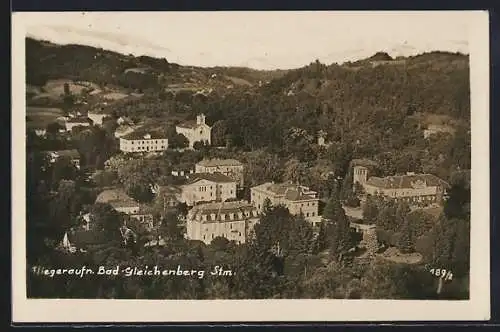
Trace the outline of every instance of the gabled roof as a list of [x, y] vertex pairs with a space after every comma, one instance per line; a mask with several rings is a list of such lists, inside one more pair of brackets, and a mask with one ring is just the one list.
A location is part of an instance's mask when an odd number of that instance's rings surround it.
[[202, 166], [207, 167], [228, 166], [240, 166], [244, 165], [239, 161], [234, 159], [221, 159], [216, 158], [212, 159], [204, 159], [196, 164]]
[[67, 150], [49, 151], [52, 153], [56, 154], [60, 157], [69, 157], [73, 159], [79, 159], [80, 157], [80, 156], [79, 152], [75, 149], [69, 149], [71, 150]]
[[135, 207], [140, 205], [136, 201], [126, 194], [124, 190], [120, 188], [112, 189], [105, 190], [98, 195], [95, 202], [98, 203], [105, 203], [109, 204], [115, 208], [118, 207]]
[[201, 180], [205, 180], [218, 183], [228, 183], [235, 182], [235, 180], [221, 173], [216, 172], [214, 173], [199, 173], [189, 174], [189, 181], [186, 185], [192, 184]]
[[[235, 213], [242, 212], [244, 215], [249, 214], [250, 216], [254, 213], [258, 215], [258, 211], [254, 205], [248, 202], [244, 201], [234, 201], [230, 202], [221, 202], [207, 203], [194, 206], [189, 212], [190, 215], [195, 217], [201, 215], [208, 215], [215, 214], [215, 220], [207, 220], [207, 222], [225, 221], [221, 219], [221, 214]], [[228, 221], [227, 219], [224, 220]]]
[[306, 187], [295, 184], [283, 183], [269, 183], [269, 182], [252, 188], [266, 191], [270, 192], [275, 195], [280, 196], [284, 196], [285, 199], [292, 201], [296, 201], [317, 199], [316, 196], [316, 192], [313, 191]]
[[441, 186], [448, 188], [449, 184], [443, 180], [431, 174], [414, 174], [410, 175], [391, 176], [382, 178], [378, 177], [370, 177], [366, 183], [375, 187], [383, 189], [413, 189], [423, 185], [428, 187]]
[[177, 124], [177, 127], [192, 129], [194, 129], [201, 125], [197, 123], [196, 120], [190, 120], [182, 123]]
[[87, 117], [75, 117], [67, 120], [66, 122], [71, 123], [87, 123], [89, 124], [93, 121]]

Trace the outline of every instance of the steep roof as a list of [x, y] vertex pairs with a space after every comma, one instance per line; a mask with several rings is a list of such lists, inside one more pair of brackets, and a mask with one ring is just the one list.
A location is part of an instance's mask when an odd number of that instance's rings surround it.
[[190, 120], [182, 123], [177, 124], [177, 127], [192, 129], [196, 128], [201, 125], [199, 124], [198, 124], [196, 120]]
[[80, 158], [80, 156], [79, 152], [75, 149], [68, 149], [70, 150], [66, 150], [50, 151], [50, 152], [54, 153], [61, 157], [69, 157], [74, 159], [76, 158]]
[[239, 161], [234, 159], [221, 159], [216, 158], [212, 159], [204, 159], [196, 164], [202, 166], [207, 167], [228, 166], [240, 166], [244, 165]]
[[412, 189], [417, 188], [421, 186], [428, 186], [432, 187], [437, 186], [443, 186], [447, 188], [450, 187], [448, 183], [432, 174], [414, 174], [410, 175], [391, 176], [382, 178], [378, 177], [371, 177], [367, 180], [367, 184], [371, 185], [378, 188], [385, 189]]
[[316, 192], [313, 191], [306, 187], [295, 184], [283, 183], [265, 183], [254, 188], [267, 191], [279, 196], [284, 196], [288, 200], [292, 201], [296, 201], [316, 199]]
[[105, 190], [98, 195], [95, 202], [98, 203], [106, 203], [111, 205], [114, 207], [134, 207], [139, 205], [136, 201], [126, 194], [124, 190], [120, 188], [112, 189]]
[[[204, 222], [211, 222], [222, 221], [221, 214], [235, 213], [242, 212], [244, 216], [248, 217], [254, 215], [252, 214], [258, 215], [256, 207], [252, 204], [248, 202], [244, 201], [235, 201], [231, 202], [219, 202], [196, 205], [189, 211], [190, 216], [207, 215], [215, 214], [215, 219], [211, 220], [207, 220]], [[227, 221], [231, 220], [225, 219]]]
[[75, 117], [67, 120], [68, 123], [89, 123], [89, 124], [93, 121], [87, 117]]
[[201, 180], [205, 180], [218, 183], [228, 183], [235, 182], [235, 180], [221, 173], [216, 172], [214, 173], [199, 173], [189, 174], [189, 179], [190, 181], [186, 184], [191, 184]]

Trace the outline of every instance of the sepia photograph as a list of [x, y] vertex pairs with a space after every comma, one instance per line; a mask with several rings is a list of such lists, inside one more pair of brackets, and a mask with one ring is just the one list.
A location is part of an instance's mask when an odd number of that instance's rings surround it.
[[390, 320], [489, 319], [489, 143], [488, 12], [429, 12], [39, 12], [13, 14], [13, 140], [13, 312], [22, 321], [129, 321]]

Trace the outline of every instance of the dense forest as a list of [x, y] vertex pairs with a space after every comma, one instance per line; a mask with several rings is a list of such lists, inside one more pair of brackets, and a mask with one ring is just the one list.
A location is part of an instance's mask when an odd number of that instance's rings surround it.
[[[313, 62], [299, 69], [270, 72], [241, 68], [204, 68], [179, 66], [162, 59], [129, 56], [81, 45], [60, 46], [26, 39], [27, 84], [42, 89], [49, 80], [66, 79], [96, 83], [101, 89], [115, 89], [128, 94], [136, 92], [142, 95], [97, 105], [112, 120], [124, 115], [136, 122], [172, 133], [175, 124], [204, 112], [212, 129], [212, 141], [218, 148], [200, 146], [194, 151], [166, 151], [161, 157], [148, 159], [128, 159], [117, 153], [113, 121], [86, 129], [76, 128], [64, 138], [52, 127], [44, 140], [28, 132], [27, 143], [27, 250], [28, 264], [47, 266], [194, 266], [207, 269], [220, 265], [236, 271], [235, 276], [203, 279], [122, 277], [104, 278], [98, 276], [81, 278], [64, 276], [49, 278], [29, 274], [28, 293], [32, 297], [115, 298], [400, 298], [405, 299], [436, 298], [436, 279], [427, 271], [429, 267], [452, 269], [456, 278], [438, 295], [442, 298], [468, 298], [468, 279], [470, 210], [470, 116], [468, 55], [432, 52], [401, 59], [394, 63], [373, 66], [371, 60], [390, 62], [392, 58], [379, 53], [375, 58], [341, 65]], [[241, 196], [248, 199], [248, 188], [266, 181], [293, 181], [306, 185], [319, 192], [324, 203], [323, 216], [327, 221], [317, 233], [301, 216], [291, 216], [285, 208], [269, 206], [256, 227], [254, 240], [239, 246], [222, 238], [214, 239], [211, 245], [185, 240], [177, 227], [179, 211], [157, 214], [158, 233], [168, 240], [164, 247], [143, 247], [152, 237], [138, 228], [139, 239], [134, 246], [121, 246], [116, 226], [126, 217], [93, 202], [100, 188], [120, 184], [137, 200], [155, 206], [155, 199], [149, 188], [152, 183], [175, 184], [170, 170], [187, 167], [206, 157], [222, 157], [240, 159], [245, 165], [245, 189]], [[415, 265], [396, 264], [382, 259], [355, 259], [349, 250], [359, 241], [350, 229], [342, 204], [359, 206], [352, 180], [352, 162], [361, 158], [374, 161], [373, 174], [383, 176], [410, 172], [435, 174], [452, 185], [447, 202], [438, 218], [418, 212], [408, 213], [407, 207], [388, 203], [377, 197], [369, 198], [364, 207], [364, 222], [376, 224], [380, 241], [407, 251], [419, 251], [424, 257], [424, 263]], [[81, 211], [91, 211], [106, 240], [84, 254], [68, 255], [54, 250], [67, 228], [81, 224]], [[82, 172], [73, 168], [70, 161], [62, 158], [51, 164], [40, 151], [76, 148], [82, 156], [82, 169], [95, 174], [92, 185], [86, 182]], [[423, 131], [430, 125], [443, 125], [454, 129], [450, 132], [442, 132], [426, 138]], [[46, 101], [46, 106], [57, 107], [65, 103], [63, 96]], [[319, 131], [324, 133], [328, 145], [317, 145]], [[74, 111], [92, 105], [71, 104], [67, 108]], [[127, 68], [150, 68], [145, 73], [129, 72]], [[172, 90], [172, 85], [190, 87]], [[202, 89], [211, 89], [209, 93], [198, 93]]]

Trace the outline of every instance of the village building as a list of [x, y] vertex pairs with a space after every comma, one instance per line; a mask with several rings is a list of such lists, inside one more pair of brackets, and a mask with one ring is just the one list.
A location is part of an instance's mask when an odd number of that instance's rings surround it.
[[455, 133], [453, 127], [446, 125], [445, 125], [429, 124], [425, 130], [424, 128], [423, 135], [426, 140], [427, 139], [434, 135], [438, 134], [439, 133], [446, 133], [451, 134]]
[[68, 119], [65, 123], [66, 132], [67, 131], [71, 131], [74, 127], [78, 127], [81, 126], [86, 127], [91, 126], [92, 120], [87, 117], [83, 117], [79, 116], [81, 117], [73, 117]]
[[86, 252], [90, 246], [99, 245], [103, 244], [107, 242], [105, 236], [104, 232], [95, 230], [70, 230], [65, 232], [64, 236], [57, 249], [71, 253], [82, 252]]
[[286, 207], [292, 215], [298, 215], [302, 213], [305, 219], [315, 223], [320, 220], [318, 215], [319, 205], [319, 199], [317, 193], [311, 190], [307, 187], [296, 184], [286, 183], [277, 183], [269, 182], [251, 188], [251, 201], [256, 207], [259, 212], [262, 212], [265, 206], [266, 199], [268, 199], [272, 206], [282, 205]]
[[123, 189], [119, 188], [105, 190], [98, 195], [96, 199], [95, 203], [102, 203], [111, 205], [114, 209], [118, 212], [124, 213], [130, 216], [130, 218], [137, 220], [146, 227], [147, 230], [151, 230], [154, 226], [153, 221], [153, 215], [146, 206], [140, 204], [128, 195], [127, 195]]
[[154, 152], [165, 151], [168, 147], [168, 140], [164, 134], [158, 133], [147, 133], [133, 132], [123, 136], [119, 138], [120, 147], [121, 152], [128, 152], [132, 153], [137, 152]]
[[207, 145], [211, 145], [211, 130], [212, 128], [205, 123], [205, 114], [201, 114], [197, 116], [196, 121], [187, 121], [177, 125], [176, 128], [176, 133], [181, 134], [187, 138], [189, 142], [189, 148], [193, 148], [195, 142], [201, 142]]
[[181, 187], [182, 193], [182, 201], [189, 206], [195, 205], [198, 203], [203, 202], [224, 201], [234, 199], [236, 198], [236, 182], [232, 179], [220, 173], [193, 173], [188, 180], [189, 182]]
[[120, 126], [124, 125], [128, 125], [132, 126], [134, 124], [132, 120], [130, 118], [123, 116], [122, 116], [117, 119], [117, 124]]
[[223, 237], [230, 241], [234, 241], [239, 244], [246, 242], [251, 235], [255, 224], [259, 222], [259, 214], [256, 208], [250, 203], [243, 201], [234, 201], [232, 202], [221, 202], [201, 204], [194, 207], [188, 212], [186, 224], [186, 237], [191, 240], [197, 240], [209, 244], [217, 237]]
[[412, 205], [421, 205], [425, 206], [441, 202], [446, 191], [449, 187], [448, 183], [432, 174], [417, 174], [409, 172], [405, 175], [400, 175], [384, 177], [369, 177], [369, 172], [367, 167], [361, 166], [355, 166], [353, 169], [353, 183], [359, 183], [362, 187], [365, 193], [371, 195], [381, 195], [390, 198], [407, 202]]
[[321, 130], [318, 133], [317, 144], [322, 147], [328, 148], [331, 144], [331, 142], [328, 142], [327, 139], [327, 134], [325, 131]]
[[101, 126], [103, 122], [103, 119], [108, 115], [103, 113], [91, 112], [89, 111], [87, 115], [89, 119], [91, 119], [92, 120], [94, 124]]
[[195, 164], [195, 173], [220, 173], [225, 175], [231, 178], [236, 181], [239, 186], [243, 186], [243, 174], [244, 168], [243, 164], [239, 161], [234, 159], [205, 159]]
[[68, 149], [70, 150], [66, 150], [50, 151], [48, 152], [49, 162], [53, 163], [60, 158], [68, 158], [74, 166], [78, 169], [80, 169], [80, 157], [81, 159], [79, 152], [75, 149]]

